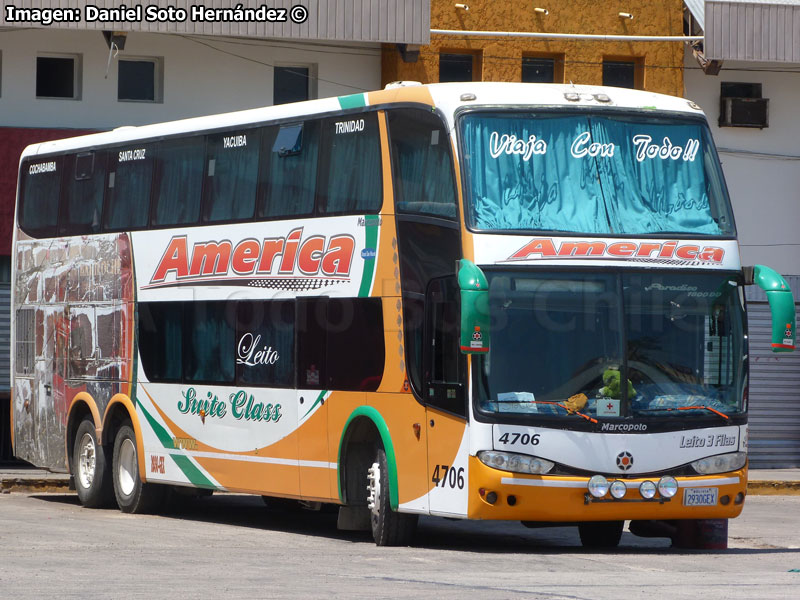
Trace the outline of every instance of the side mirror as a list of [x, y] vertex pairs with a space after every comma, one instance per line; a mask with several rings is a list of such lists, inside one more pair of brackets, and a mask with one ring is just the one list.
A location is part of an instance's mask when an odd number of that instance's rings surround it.
[[771, 268], [761, 265], [755, 265], [754, 267], [743, 269], [746, 283], [754, 283], [765, 291], [770, 307], [772, 323], [772, 352], [789, 352], [795, 350], [795, 306], [793, 296], [789, 286], [781, 275]]
[[489, 297], [488, 282], [483, 272], [472, 262], [465, 259], [460, 259], [458, 269], [458, 281], [460, 290], [461, 308], [460, 350], [463, 354], [488, 353], [490, 344], [489, 317]]

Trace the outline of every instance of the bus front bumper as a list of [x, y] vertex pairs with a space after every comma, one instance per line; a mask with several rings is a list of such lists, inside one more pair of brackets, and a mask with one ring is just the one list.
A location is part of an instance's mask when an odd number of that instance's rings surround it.
[[[588, 477], [548, 475], [536, 476], [497, 470], [485, 465], [476, 457], [470, 456], [470, 464], [468, 517], [474, 519], [535, 521], [533, 522], [576, 522], [622, 520], [720, 519], [737, 517], [742, 511], [747, 485], [747, 467], [728, 473], [691, 477], [676, 477], [679, 487], [673, 498], [662, 498], [657, 492], [652, 499], [644, 500], [638, 488], [646, 479], [658, 484], [658, 478], [637, 477], [617, 478], [626, 484], [625, 496], [617, 500], [607, 493], [602, 499], [591, 496], [588, 491]], [[608, 477], [610, 483], [615, 478]]]

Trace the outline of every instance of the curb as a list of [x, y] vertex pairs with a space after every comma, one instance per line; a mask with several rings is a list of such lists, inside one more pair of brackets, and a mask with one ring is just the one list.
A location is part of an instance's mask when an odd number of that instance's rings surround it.
[[[15, 493], [67, 493], [72, 491], [69, 486], [69, 478], [65, 476], [58, 478], [33, 478], [21, 477], [0, 479], [0, 494]], [[763, 480], [748, 482], [747, 495], [800, 495], [800, 481], [784, 481]]]
[[748, 483], [748, 495], [800, 495], [800, 481], [771, 481], [765, 480], [763, 481], [752, 481]]
[[4, 494], [13, 493], [62, 493], [69, 492], [69, 478], [59, 479], [38, 478], [34, 479], [28, 478], [9, 478], [0, 480], [0, 493]]

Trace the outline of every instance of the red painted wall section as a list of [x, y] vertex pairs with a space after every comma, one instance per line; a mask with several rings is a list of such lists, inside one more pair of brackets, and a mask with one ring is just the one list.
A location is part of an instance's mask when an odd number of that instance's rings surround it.
[[0, 127], [0, 255], [10, 255], [12, 242], [17, 180], [20, 156], [25, 147], [35, 143], [77, 136], [96, 132], [92, 130], [22, 128]]

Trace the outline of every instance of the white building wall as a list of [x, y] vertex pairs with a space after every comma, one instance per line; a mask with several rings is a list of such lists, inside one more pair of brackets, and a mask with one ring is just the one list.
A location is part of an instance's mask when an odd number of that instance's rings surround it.
[[[707, 114], [723, 166], [734, 209], [743, 265], [765, 264], [786, 275], [800, 275], [800, 118], [797, 113], [800, 96], [800, 72], [797, 65], [725, 61], [718, 76], [706, 76], [689, 53], [685, 65], [685, 96], [700, 105]], [[718, 127], [720, 87], [722, 81], [761, 83], [763, 97], [769, 98], [769, 127], [762, 129], [731, 127]]]
[[[138, 33], [129, 34], [125, 48], [118, 57], [163, 57], [163, 103], [117, 102], [117, 68], [114, 59], [105, 78], [109, 51], [101, 33], [96, 31], [36, 30], [0, 30], [0, 126], [107, 129], [125, 125], [137, 125], [269, 105], [273, 97], [273, 65], [313, 65], [317, 75], [315, 97], [345, 95], [379, 88], [381, 80], [380, 44], [346, 44], [331, 42], [319, 45], [281, 41]], [[82, 54], [82, 91], [80, 100], [35, 99], [37, 53]]]

